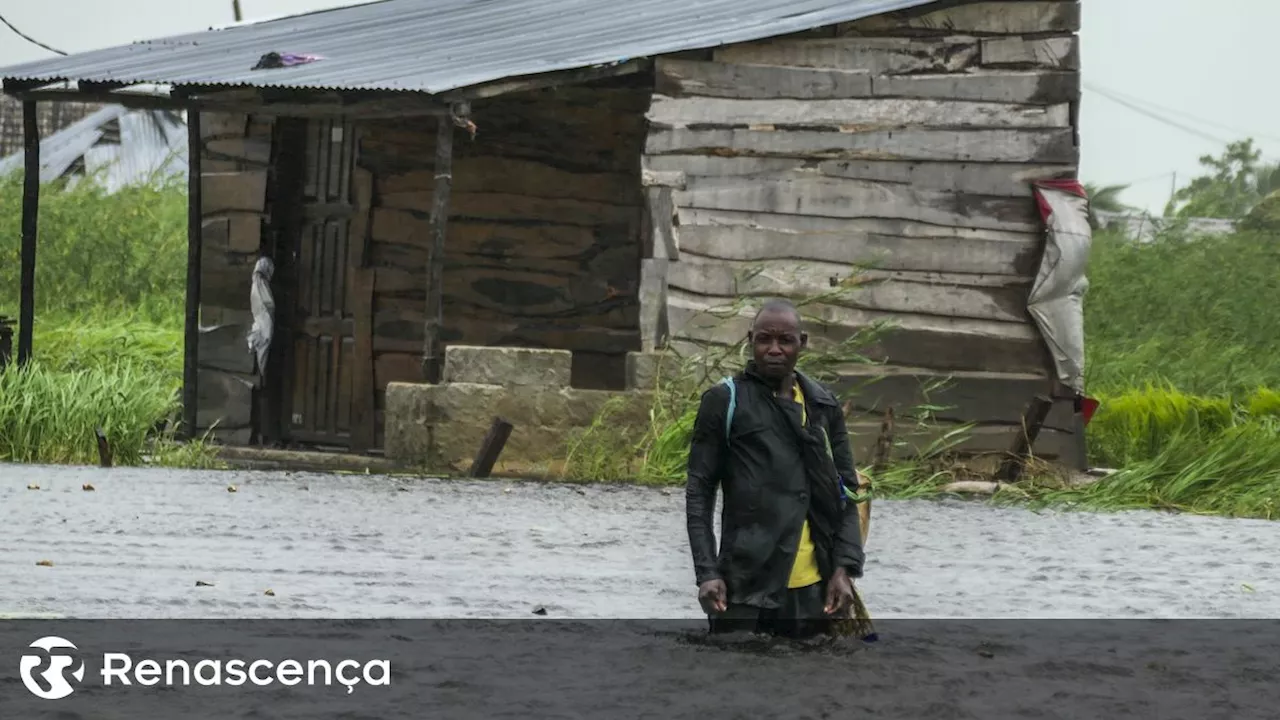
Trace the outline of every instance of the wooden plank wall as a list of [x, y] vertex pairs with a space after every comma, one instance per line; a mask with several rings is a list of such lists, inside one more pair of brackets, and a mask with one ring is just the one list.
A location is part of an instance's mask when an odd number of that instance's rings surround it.
[[[445, 343], [566, 349], [574, 352], [574, 385], [589, 388], [623, 387], [626, 351], [639, 350], [638, 318], [639, 248], [641, 213], [640, 169], [651, 80], [631, 78], [575, 87], [515, 94], [473, 103], [472, 117], [479, 130], [473, 141], [462, 129], [456, 139], [444, 273], [443, 339]], [[364, 126], [356, 165], [372, 174], [374, 180], [369, 260], [375, 271], [374, 302], [375, 384], [380, 397], [389, 381], [420, 382], [436, 124], [434, 119], [377, 121]]]
[[[674, 345], [735, 342], [746, 332], [748, 316], [727, 323], [705, 316], [706, 309], [726, 306], [734, 296], [803, 296], [832, 291], [863, 265], [858, 291], [812, 309], [822, 319], [811, 328], [817, 342], [835, 341], [881, 321], [897, 325], [866, 351], [885, 366], [852, 370], [850, 382], [880, 379], [859, 393], [856, 407], [871, 413], [893, 404], [900, 414], [921, 403], [954, 406], [938, 415], [943, 422], [979, 421], [984, 424], [974, 444], [1004, 450], [1028, 400], [1050, 388], [1049, 355], [1024, 305], [1044, 244], [1030, 180], [1075, 176], [1079, 158], [1075, 122], [1079, 94], [1079, 3], [1058, 0], [947, 3], [868, 19], [819, 32], [658, 59], [645, 162], [646, 176], [669, 186], [671, 211], [654, 204], [656, 223], [670, 222], [672, 257], [645, 259], [645, 342], [661, 344], [665, 323]], [[1036, 450], [1051, 456], [1065, 448], [1072, 425], [1069, 409], [1058, 408]], [[947, 377], [950, 389], [930, 396], [921, 386]], [[866, 431], [875, 432], [874, 418], [868, 415]]]
[[213, 427], [213, 436], [221, 442], [239, 445], [249, 444], [252, 432], [253, 360], [246, 347], [246, 336], [252, 325], [249, 294], [252, 269], [261, 251], [272, 143], [272, 119], [242, 115], [206, 113], [201, 115], [202, 146], [202, 182], [201, 333], [198, 349], [198, 392], [197, 427], [201, 434]]

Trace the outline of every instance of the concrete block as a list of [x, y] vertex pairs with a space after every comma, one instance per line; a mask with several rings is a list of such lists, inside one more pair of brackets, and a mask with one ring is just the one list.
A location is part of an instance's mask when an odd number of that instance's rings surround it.
[[499, 461], [531, 465], [563, 461], [575, 432], [591, 426], [608, 404], [611, 411], [609, 424], [642, 426], [648, 420], [649, 394], [548, 387], [522, 387], [467, 383], [451, 383], [439, 385], [389, 383], [386, 393], [385, 449], [389, 459], [423, 466], [433, 471], [466, 470], [496, 415], [513, 423], [513, 430]]
[[571, 351], [512, 347], [447, 346], [443, 382], [448, 383], [468, 383], [490, 385], [548, 387], [568, 387], [571, 381], [572, 355]]

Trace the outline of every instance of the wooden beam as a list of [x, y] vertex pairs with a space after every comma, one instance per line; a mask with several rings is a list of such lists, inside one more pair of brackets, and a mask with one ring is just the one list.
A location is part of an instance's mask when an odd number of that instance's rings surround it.
[[34, 90], [18, 93], [25, 100], [106, 104], [118, 104], [131, 109], [186, 109], [191, 111], [287, 117], [385, 119], [430, 116], [449, 117], [450, 107], [433, 99], [427, 100], [413, 93], [400, 98], [353, 99], [329, 95], [313, 100], [303, 96], [285, 101], [275, 101], [238, 95], [228, 98], [197, 95], [162, 95], [123, 90]]
[[109, 442], [104, 431], [101, 427], [96, 427], [95, 431], [100, 467], [106, 468], [110, 468], [113, 464], [112, 460], [113, 456]]
[[620, 63], [544, 73], [518, 78], [508, 78], [443, 93], [442, 99], [450, 101], [483, 99], [514, 92], [522, 92], [559, 86], [580, 84], [592, 81], [634, 74], [648, 68], [652, 61], [645, 58]]
[[188, 219], [188, 245], [184, 339], [183, 430], [187, 439], [193, 439], [197, 432], [197, 416], [199, 315], [201, 286], [202, 220], [201, 167], [202, 145], [200, 130], [200, 113], [193, 111], [188, 114]]
[[33, 347], [34, 297], [40, 182], [40, 142], [37, 109], [37, 102], [26, 100], [23, 104], [25, 162], [22, 221], [21, 270], [18, 355], [18, 365], [23, 366], [31, 359]]
[[468, 472], [468, 476], [474, 478], [488, 478], [494, 466], [513, 430], [513, 424], [500, 417], [495, 417], [478, 451]]
[[440, 332], [443, 321], [443, 272], [450, 190], [452, 179], [453, 139], [454, 128], [452, 118], [443, 116], [438, 119], [435, 168], [435, 178], [431, 216], [431, 249], [428, 259], [427, 305], [426, 310], [423, 373], [426, 381], [435, 385], [441, 381], [443, 366], [443, 351], [440, 340]]
[[1046, 419], [1053, 405], [1053, 400], [1043, 396], [1037, 396], [1029, 403], [1022, 425], [1023, 432], [1018, 435], [1008, 458], [1001, 466], [998, 477], [1006, 482], [1015, 482], [1021, 477], [1027, 459], [1044, 425]]
[[647, 117], [654, 126], [664, 128], [746, 127], [773, 130], [779, 128], [833, 128], [851, 132], [905, 128], [1070, 128], [1070, 108], [1064, 103], [1051, 106], [1021, 105], [1004, 102], [983, 102], [910, 98], [874, 98], [843, 100], [801, 100], [783, 99], [761, 100], [687, 97], [678, 99], [655, 94]]
[[647, 187], [649, 222], [652, 234], [651, 250], [653, 258], [664, 258], [674, 261], [679, 260], [679, 252], [673, 220], [675, 213], [675, 207], [673, 203], [673, 193], [671, 187]]

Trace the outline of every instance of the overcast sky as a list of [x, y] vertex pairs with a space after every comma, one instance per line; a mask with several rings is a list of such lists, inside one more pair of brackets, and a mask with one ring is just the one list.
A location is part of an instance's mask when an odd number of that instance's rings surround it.
[[[1275, 31], [1280, 25], [1280, 1], [1263, 0], [1084, 0], [1083, 54], [1085, 94], [1081, 117], [1083, 150], [1082, 179], [1097, 184], [1133, 184], [1123, 199], [1158, 213], [1168, 199], [1175, 172], [1180, 185], [1198, 172], [1198, 156], [1219, 153], [1225, 142], [1253, 135], [1271, 161], [1280, 159], [1280, 98], [1274, 82]], [[207, 28], [232, 21], [232, 0], [25, 0], [0, 0], [0, 14], [32, 37], [61, 50], [75, 52]], [[350, 0], [240, 0], [247, 20], [351, 4]], [[49, 52], [26, 42], [0, 26], [0, 66], [51, 56]], [[1120, 94], [1155, 115], [1191, 129], [1179, 129], [1113, 101], [1091, 89]]]

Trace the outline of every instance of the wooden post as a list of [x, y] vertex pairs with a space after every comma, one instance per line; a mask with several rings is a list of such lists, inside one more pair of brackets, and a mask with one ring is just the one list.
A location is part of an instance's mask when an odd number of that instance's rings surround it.
[[188, 246], [184, 340], [183, 431], [187, 440], [196, 437], [197, 403], [199, 319], [201, 283], [202, 225], [201, 169], [202, 143], [199, 113], [191, 108], [187, 115], [188, 133]]
[[443, 115], [438, 118], [433, 205], [430, 219], [431, 235], [431, 245], [428, 262], [427, 297], [423, 365], [424, 378], [428, 383], [437, 384], [442, 381], [443, 351], [440, 338], [443, 310], [443, 271], [447, 222], [451, 184], [453, 135], [453, 118]]
[[108, 440], [102, 428], [98, 427], [95, 432], [100, 463], [100, 467], [107, 468], [113, 467], [112, 454]]
[[998, 477], [1003, 481], [1014, 482], [1019, 478], [1024, 468], [1026, 460], [1053, 405], [1053, 401], [1043, 396], [1037, 396], [1030, 403], [1023, 419], [1022, 428], [1024, 432], [1019, 435], [1010, 454], [1000, 469]]
[[471, 478], [487, 478], [490, 474], [513, 429], [513, 424], [500, 417], [495, 417], [475, 457], [468, 474]]
[[34, 295], [40, 184], [40, 141], [36, 101], [23, 101], [25, 164], [22, 215], [22, 227], [20, 297], [18, 351], [18, 364], [23, 367], [31, 358], [33, 349]]

